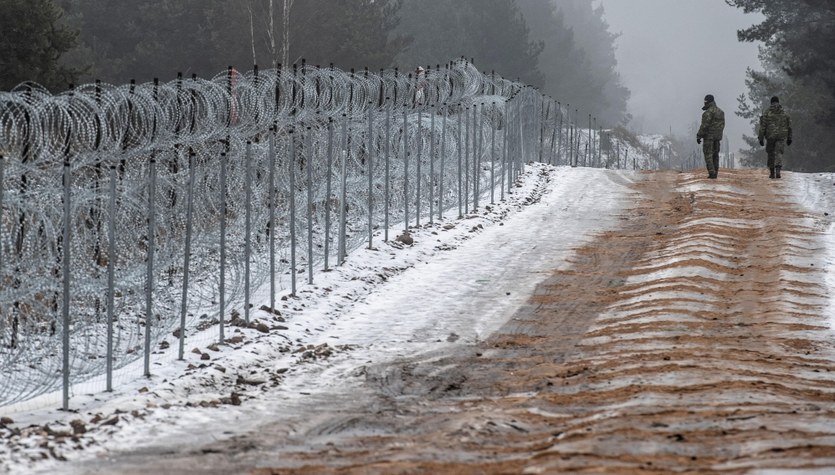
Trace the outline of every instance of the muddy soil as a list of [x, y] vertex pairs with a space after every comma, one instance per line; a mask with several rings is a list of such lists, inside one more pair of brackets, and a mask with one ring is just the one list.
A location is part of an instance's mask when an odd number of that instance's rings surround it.
[[570, 269], [555, 273], [531, 290], [530, 302], [489, 339], [477, 345], [361, 369], [367, 375], [362, 393], [320, 402], [313, 411], [285, 424], [272, 423], [255, 432], [183, 454], [133, 454], [124, 473], [172, 472], [280, 474], [339, 474], [692, 473], [748, 473], [763, 469], [835, 469], [835, 343], [825, 312], [827, 301], [822, 269], [813, 265], [820, 250], [819, 232], [805, 213], [787, 201], [783, 182], [768, 179], [760, 170], [723, 170], [718, 180], [706, 180], [701, 173], [656, 172], [634, 185], [641, 197], [621, 219], [621, 228], [606, 233], [577, 251]]

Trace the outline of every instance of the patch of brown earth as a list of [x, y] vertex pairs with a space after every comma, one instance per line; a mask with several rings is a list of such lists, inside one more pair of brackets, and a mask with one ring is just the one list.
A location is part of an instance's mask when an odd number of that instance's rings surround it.
[[366, 369], [366, 392], [322, 403], [302, 420], [264, 426], [262, 430], [153, 463], [143, 460], [142, 467], [191, 473], [199, 462], [200, 472], [276, 474], [484, 474], [603, 473], [631, 474], [706, 473], [738, 474], [764, 468], [789, 469], [835, 467], [835, 343], [824, 311], [827, 297], [821, 269], [814, 267], [818, 233], [808, 218], [780, 195], [790, 173], [781, 181], [766, 179], [760, 170], [723, 170], [718, 181], [701, 178], [703, 173], [653, 172], [634, 186], [643, 198], [621, 218], [622, 228], [604, 234], [576, 251], [570, 270], [556, 272], [533, 290], [529, 303], [486, 342], [450, 353], [430, 354]]
[[691, 173], [660, 172], [635, 186], [645, 198], [625, 217], [622, 229], [607, 233], [577, 251], [571, 270], [557, 273], [538, 286], [528, 304], [494, 336], [472, 351], [370, 371], [369, 381], [391, 396], [389, 408], [362, 416], [396, 421], [384, 433], [366, 437], [350, 430], [328, 439], [328, 449], [311, 439], [282, 454], [284, 468], [257, 469], [256, 474], [325, 473], [551, 473], [582, 472], [634, 474], [653, 473], [743, 473], [756, 468], [835, 467], [835, 350], [825, 314], [821, 269], [813, 267], [816, 233], [802, 212], [791, 207], [780, 194], [783, 184], [763, 178], [760, 170], [723, 171], [720, 180], [707, 182]]

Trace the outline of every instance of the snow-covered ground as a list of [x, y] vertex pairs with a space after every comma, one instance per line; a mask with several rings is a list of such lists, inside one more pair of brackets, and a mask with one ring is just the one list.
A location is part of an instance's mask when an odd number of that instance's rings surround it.
[[[188, 339], [186, 361], [176, 361], [175, 344], [165, 354], [155, 355], [154, 376], [143, 379], [138, 363], [119, 372], [114, 393], [85, 393], [84, 384], [73, 388], [70, 413], [59, 411], [60, 394], [52, 394], [2, 409], [2, 416], [14, 421], [0, 427], [0, 468], [16, 473], [51, 472], [68, 468], [60, 460], [86, 458], [144, 445], [175, 446], [183, 442], [185, 433], [190, 444], [232, 436], [263, 421], [263, 414], [292, 414], [296, 404], [307, 404], [320, 392], [345, 392], [360, 379], [352, 374], [361, 365], [483, 339], [509, 318], [526, 301], [532, 289], [552, 271], [565, 266], [573, 249], [616, 223], [621, 208], [631, 199], [629, 185], [638, 175], [631, 172], [536, 165], [529, 166], [508, 199], [483, 208], [460, 219], [448, 218], [412, 231], [413, 245], [378, 240], [375, 249], [360, 249], [350, 255], [347, 263], [331, 272], [316, 274], [314, 284], [300, 287], [296, 298], [281, 294], [280, 316], [258, 311], [253, 316], [268, 326], [269, 334], [246, 328], [229, 329], [227, 346], [211, 346], [217, 327]], [[269, 301], [269, 295], [262, 292], [253, 299], [256, 308]], [[391, 238], [399, 235], [401, 226], [390, 231]]]
[[[786, 175], [792, 178], [788, 181], [791, 185], [788, 189], [791, 199], [810, 213], [809, 219], [814, 222], [814, 227], [823, 233], [823, 240], [825, 247], [818, 255], [820, 261], [814, 264], [825, 269], [825, 278], [829, 299], [829, 305], [826, 313], [830, 319], [830, 328], [835, 329], [835, 173], [818, 173], [802, 174], [792, 173]], [[779, 208], [774, 212], [780, 212]]]
[[[240, 328], [230, 332], [230, 345], [208, 348], [215, 329], [188, 342], [186, 361], [175, 361], [174, 349], [159, 359], [153, 377], [130, 380], [127, 375], [142, 373], [138, 367], [126, 369], [114, 394], [86, 394], [76, 387], [70, 414], [57, 410], [57, 394], [0, 410], [14, 422], [0, 425], [0, 469], [15, 473], [70, 473], [75, 469], [61, 460], [81, 460], [129, 449], [164, 447], [176, 452], [181, 447], [225, 439], [253, 428], [268, 419], [291, 415], [301, 407], [310, 407], [323, 394], [350, 394], [362, 383], [362, 366], [482, 340], [513, 315], [514, 311], [526, 302], [535, 285], [556, 270], [567, 268], [573, 249], [629, 217], [623, 212], [635, 199], [629, 184], [646, 176], [636, 172], [536, 165], [530, 166], [509, 198], [459, 219], [450, 218], [412, 231], [413, 245], [377, 242], [376, 249], [361, 249], [351, 254], [347, 264], [331, 272], [317, 274], [315, 284], [300, 287], [297, 298], [281, 299], [281, 316], [258, 311], [254, 316], [269, 327], [269, 333]], [[830, 300], [835, 286], [835, 235], [829, 210], [835, 210], [835, 174], [795, 174], [787, 173], [783, 183], [792, 201], [805, 208], [821, 233], [825, 248], [817, 265], [826, 269]], [[256, 308], [269, 300], [262, 292], [255, 301]]]

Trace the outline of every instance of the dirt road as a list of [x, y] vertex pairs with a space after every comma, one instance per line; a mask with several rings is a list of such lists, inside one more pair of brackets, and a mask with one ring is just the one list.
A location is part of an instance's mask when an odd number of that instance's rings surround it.
[[427, 354], [390, 364], [360, 368], [367, 376], [363, 392], [334, 399], [292, 423], [266, 425], [262, 430], [193, 451], [149, 458], [137, 453], [126, 473], [180, 471], [269, 474], [512, 473], [765, 473], [778, 469], [835, 470], [835, 346], [827, 318], [823, 269], [814, 266], [820, 231], [809, 216], [786, 201], [782, 182], [767, 179], [760, 170], [722, 171], [719, 180], [705, 180], [702, 173], [658, 172], [634, 185], [641, 197], [621, 219], [621, 226], [577, 250], [570, 269], [556, 272], [535, 288], [527, 305], [487, 341], [441, 354]]

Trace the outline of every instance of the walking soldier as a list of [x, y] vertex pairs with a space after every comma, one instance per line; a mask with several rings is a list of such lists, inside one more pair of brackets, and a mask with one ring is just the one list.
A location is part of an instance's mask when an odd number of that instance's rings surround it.
[[781, 178], [782, 159], [785, 149], [785, 145], [791, 145], [792, 141], [792, 135], [791, 118], [783, 109], [779, 102], [779, 98], [775, 96], [771, 98], [771, 105], [763, 114], [760, 119], [760, 123], [758, 133], [758, 139], [761, 146], [765, 145], [768, 156], [768, 165], [770, 172], [769, 178]]
[[708, 178], [715, 179], [718, 175], [720, 142], [723, 136], [725, 124], [724, 112], [716, 104], [713, 95], [707, 94], [704, 99], [703, 113], [700, 128], [697, 134], [697, 143], [703, 143], [703, 150], [706, 166], [709, 174]]

